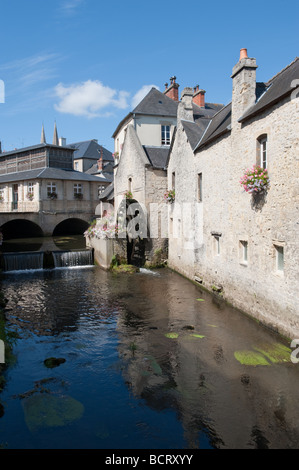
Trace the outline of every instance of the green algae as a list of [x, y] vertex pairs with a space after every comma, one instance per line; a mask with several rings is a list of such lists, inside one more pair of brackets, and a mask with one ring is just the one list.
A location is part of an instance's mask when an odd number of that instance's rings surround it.
[[265, 357], [261, 354], [257, 352], [249, 350], [245, 350], [241, 351], [236, 351], [234, 354], [235, 357], [241, 364], [246, 365], [254, 366], [263, 365], [270, 365], [270, 364]]
[[179, 334], [178, 336], [178, 333], [167, 333], [164, 335], [168, 338], [174, 339], [178, 338]]
[[81, 418], [84, 412], [84, 407], [80, 402], [69, 396], [56, 396], [46, 393], [32, 396], [24, 401], [23, 405], [25, 421], [29, 430], [33, 432], [43, 428], [63, 427]]
[[198, 301], [204, 302], [204, 299], [198, 298], [200, 299], [195, 299]]
[[268, 344], [264, 345], [261, 347], [254, 347], [254, 349], [262, 354], [270, 360], [274, 364], [286, 362], [291, 362], [291, 354], [292, 350], [286, 346], [280, 343], [276, 343], [274, 344]]
[[205, 336], [203, 335], [196, 334], [192, 334], [189, 336], [202, 339], [203, 338], [205, 338]]
[[241, 364], [254, 366], [263, 365], [279, 364], [282, 363], [291, 362], [291, 349], [284, 345], [280, 343], [275, 343], [273, 344], [264, 344], [261, 346], [254, 346], [252, 350], [236, 351], [234, 354], [235, 357]]

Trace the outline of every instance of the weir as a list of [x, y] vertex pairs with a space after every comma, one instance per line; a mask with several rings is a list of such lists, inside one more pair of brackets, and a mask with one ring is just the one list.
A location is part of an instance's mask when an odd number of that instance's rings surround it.
[[93, 255], [93, 250], [82, 250], [80, 251], [73, 251], [41, 252], [10, 253], [3, 253], [1, 262], [1, 266], [4, 272], [21, 271], [27, 271], [57, 268], [77, 267], [84, 266], [90, 266], [94, 264]]
[[53, 252], [54, 264], [56, 268], [67, 267], [86, 266], [93, 265], [93, 255], [92, 250], [85, 250], [81, 251]]
[[44, 252], [38, 252], [36, 253], [7, 253], [3, 254], [3, 271], [15, 271], [34, 270], [43, 269]]

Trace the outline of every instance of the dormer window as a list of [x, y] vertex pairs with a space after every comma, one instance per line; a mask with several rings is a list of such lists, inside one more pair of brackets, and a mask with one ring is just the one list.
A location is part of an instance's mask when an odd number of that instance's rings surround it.
[[161, 128], [161, 145], [170, 145], [170, 125], [162, 125]]

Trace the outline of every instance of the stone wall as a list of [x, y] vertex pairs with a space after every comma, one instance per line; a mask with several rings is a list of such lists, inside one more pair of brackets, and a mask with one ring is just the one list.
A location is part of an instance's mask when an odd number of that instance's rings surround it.
[[[293, 338], [299, 336], [299, 302], [298, 298], [299, 284], [298, 268], [299, 190], [298, 178], [299, 152], [299, 101], [287, 99], [242, 125], [233, 116], [233, 126], [231, 132], [194, 155], [179, 124], [169, 166], [168, 184], [170, 184], [171, 172], [176, 170], [176, 205], [186, 202], [194, 203], [193, 215], [194, 229], [192, 254], [186, 247], [187, 238], [179, 229], [180, 237], [174, 238], [170, 232], [169, 249], [169, 265], [192, 279], [199, 278], [204, 286], [211, 290], [218, 290], [225, 299], [271, 328]], [[243, 191], [239, 181], [245, 170], [257, 162], [257, 138], [263, 134], [267, 134], [268, 144], [268, 170], [272, 186], [265, 197], [255, 201], [251, 195]], [[203, 202], [197, 204], [197, 176], [202, 172], [203, 192]], [[277, 246], [284, 249], [284, 270], [277, 270]], [[243, 111], [234, 103], [233, 109], [239, 118]], [[247, 262], [243, 257], [244, 244], [247, 244]], [[179, 218], [174, 216], [171, 224], [180, 225]]]

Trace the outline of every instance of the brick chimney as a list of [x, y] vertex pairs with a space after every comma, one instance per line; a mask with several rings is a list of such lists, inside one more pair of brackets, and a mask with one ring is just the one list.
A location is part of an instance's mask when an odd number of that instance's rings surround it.
[[179, 86], [176, 82], [176, 77], [174, 76], [173, 75], [170, 79], [170, 85], [169, 87], [167, 82], [165, 85], [165, 89], [164, 94], [175, 101], [179, 102], [179, 97], [178, 92]]
[[199, 89], [199, 85], [197, 85], [194, 89], [193, 98], [193, 102], [197, 105], [202, 108], [205, 108], [205, 95], [206, 91], [202, 89]]
[[103, 169], [103, 161], [102, 157], [97, 161], [98, 171], [102, 171]]
[[256, 98], [256, 71], [257, 67], [256, 63], [256, 59], [247, 57], [247, 49], [240, 49], [240, 55], [239, 62], [234, 66], [231, 77], [233, 81], [232, 102], [232, 127], [237, 125], [238, 121], [247, 109], [254, 105]]
[[99, 160], [97, 161], [98, 171], [102, 171], [103, 169], [103, 148], [101, 147], [100, 155], [101, 155]]

